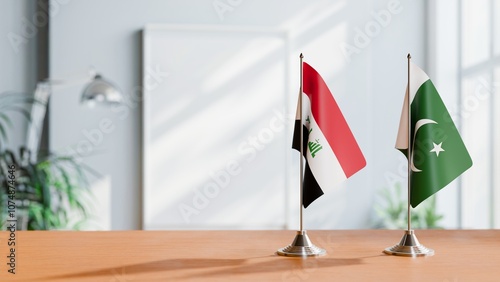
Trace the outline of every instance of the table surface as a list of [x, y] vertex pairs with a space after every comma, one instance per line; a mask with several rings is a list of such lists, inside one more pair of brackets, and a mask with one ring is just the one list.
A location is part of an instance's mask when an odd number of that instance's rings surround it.
[[399, 230], [362, 230], [308, 231], [309, 236], [315, 244], [327, 250], [327, 255], [313, 258], [300, 258], [282, 257], [275, 254], [276, 250], [291, 243], [296, 231], [114, 231], [104, 232], [48, 231], [19, 231], [15, 233], [16, 246], [16, 274], [7, 273], [7, 262], [10, 250], [8, 244], [9, 232], [0, 232], [0, 281], [201, 281], [404, 281], [431, 281], [448, 282], [471, 281], [500, 281], [500, 230], [417, 230], [416, 234], [422, 244], [435, 250], [435, 256], [414, 258], [385, 255], [382, 250], [399, 242], [404, 232]]

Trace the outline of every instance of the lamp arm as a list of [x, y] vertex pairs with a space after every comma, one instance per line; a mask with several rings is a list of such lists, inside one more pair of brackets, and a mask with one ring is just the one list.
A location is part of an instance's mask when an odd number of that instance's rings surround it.
[[27, 130], [27, 139], [26, 147], [31, 153], [31, 161], [37, 161], [41, 138], [43, 131], [43, 126], [48, 105], [49, 98], [54, 89], [60, 90], [59, 89], [77, 85], [91, 81], [97, 74], [94, 68], [90, 68], [86, 77], [81, 76], [63, 80], [59, 79], [46, 79], [37, 83], [34, 95], [34, 99], [39, 102], [32, 105], [30, 116], [30, 121]]
[[34, 99], [39, 103], [34, 103], [31, 108], [30, 121], [27, 130], [27, 141], [26, 145], [27, 149], [31, 152], [31, 161], [35, 162], [37, 158], [39, 150], [41, 136], [43, 129], [43, 125], [45, 118], [48, 102], [51, 92], [51, 85], [46, 82], [38, 82], [34, 94]]
[[94, 68], [90, 68], [87, 75], [85, 76], [80, 75], [69, 79], [53, 79], [49, 78], [39, 83], [45, 83], [47, 84], [54, 89], [58, 88], [57, 89], [69, 87], [81, 84], [87, 83], [93, 80], [97, 73]]

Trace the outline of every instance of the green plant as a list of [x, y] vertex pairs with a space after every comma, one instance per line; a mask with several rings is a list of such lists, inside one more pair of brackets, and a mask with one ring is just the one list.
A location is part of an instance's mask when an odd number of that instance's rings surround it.
[[3, 207], [1, 220], [2, 226], [5, 222], [9, 188], [8, 182], [10, 167], [15, 177], [15, 199], [16, 207], [15, 212], [17, 216], [22, 215], [26, 216], [24, 228], [30, 230], [77, 229], [84, 223], [88, 216], [86, 203], [91, 195], [87, 179], [86, 172], [96, 173], [84, 164], [77, 162], [74, 156], [54, 154], [39, 155], [36, 159], [31, 157], [32, 152], [20, 145], [17, 155], [13, 150], [2, 147], [3, 142], [8, 139], [8, 129], [12, 129], [12, 123], [10, 117], [6, 114], [8, 111], [20, 113], [30, 121], [29, 111], [25, 108], [36, 101], [27, 97], [14, 97], [14, 94], [0, 95], [0, 132], [4, 132], [0, 135], [0, 199]]
[[[378, 228], [399, 229], [407, 229], [407, 194], [403, 192], [402, 186], [399, 182], [394, 185], [393, 189], [384, 188], [380, 194], [380, 201], [375, 206], [375, 210], [378, 217], [374, 225]], [[442, 228], [439, 222], [443, 219], [443, 215], [438, 214], [436, 210], [436, 199], [435, 194], [415, 208], [411, 209], [411, 218], [412, 228], [421, 229], [433, 229]]]
[[[29, 161], [29, 152], [22, 148], [18, 158], [11, 150], [5, 150], [0, 155], [0, 165], [1, 169], [0, 176], [2, 198], [6, 198], [7, 194], [8, 166], [14, 167], [15, 174], [17, 211], [24, 210], [28, 212], [27, 226], [27, 230], [43, 230], [71, 228], [70, 224], [81, 224], [88, 216], [84, 201], [89, 194], [87, 178], [80, 165], [70, 156], [47, 155], [36, 162]], [[74, 222], [75, 218], [79, 218], [79, 222]]]

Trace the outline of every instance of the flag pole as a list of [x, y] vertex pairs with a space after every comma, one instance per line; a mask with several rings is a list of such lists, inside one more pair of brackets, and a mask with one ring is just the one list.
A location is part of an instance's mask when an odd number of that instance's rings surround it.
[[300, 52], [300, 81], [299, 102], [300, 128], [300, 178], [300, 201], [299, 205], [300, 211], [300, 226], [295, 237], [293, 242], [289, 245], [283, 248], [278, 249], [277, 254], [282, 256], [301, 257], [318, 256], [325, 255], [326, 251], [314, 245], [309, 238], [306, 231], [303, 228], [303, 192], [304, 188], [303, 184], [304, 172], [304, 160], [305, 155], [304, 153], [303, 110], [303, 54]]
[[411, 176], [410, 178], [411, 172], [411, 149], [410, 145], [411, 135], [411, 115], [410, 80], [410, 66], [411, 56], [408, 52], [407, 59], [407, 101], [406, 101], [408, 109], [408, 147], [407, 154], [408, 164], [407, 173], [408, 171], [407, 180], [407, 188], [408, 193], [407, 198], [408, 199], [407, 204], [407, 222], [408, 226], [407, 230], [411, 232], [411, 206], [410, 202], [411, 200], [410, 196], [411, 188]]
[[424, 245], [420, 244], [414, 232], [411, 228], [411, 175], [412, 155], [411, 132], [412, 121], [411, 120], [411, 109], [410, 76], [410, 66], [411, 56], [408, 52], [407, 59], [407, 93], [405, 102], [408, 110], [408, 141], [407, 143], [408, 147], [407, 151], [408, 167], [408, 184], [407, 223], [407, 229], [400, 242], [400, 243], [388, 248], [384, 249], [384, 253], [391, 255], [414, 257], [426, 256], [430, 256], [434, 255], [434, 250], [425, 247]]
[[299, 183], [300, 189], [300, 200], [299, 204], [300, 214], [300, 232], [304, 231], [303, 226], [303, 187], [304, 167], [304, 163], [303, 165], [304, 159], [304, 154], [303, 149], [304, 151], [303, 140], [304, 140], [303, 135], [303, 55], [301, 52], [300, 56], [300, 81], [299, 102], [300, 128], [300, 138], [301, 142], [300, 147], [300, 184]]

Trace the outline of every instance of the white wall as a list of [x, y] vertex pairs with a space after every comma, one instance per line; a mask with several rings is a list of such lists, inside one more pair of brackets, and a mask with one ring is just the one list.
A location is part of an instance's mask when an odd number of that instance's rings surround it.
[[[327, 194], [316, 201], [305, 213], [306, 229], [324, 228], [335, 229], [369, 228], [369, 221], [373, 214], [373, 205], [376, 191], [390, 184], [387, 178], [398, 174], [398, 167], [404, 159], [394, 146], [406, 81], [406, 53], [411, 52], [415, 62], [425, 68], [425, 1], [400, 1], [390, 19], [380, 25], [375, 20], [379, 11], [388, 9], [389, 0], [365, 1], [249, 1], [221, 1], [100, 0], [68, 0], [52, 18], [50, 34], [50, 68], [52, 77], [68, 77], [84, 73], [90, 65], [120, 86], [128, 100], [128, 106], [119, 112], [104, 108], [88, 109], [77, 104], [81, 90], [77, 87], [57, 91], [51, 98], [51, 131], [50, 140], [52, 149], [74, 149], [91, 153], [83, 159], [103, 176], [94, 180], [95, 203], [99, 219], [93, 228], [110, 229], [137, 229], [141, 227], [141, 122], [140, 99], [136, 99], [141, 81], [141, 31], [147, 23], [255, 26], [289, 30], [292, 42], [291, 54], [304, 52], [309, 63], [319, 71], [330, 86], [368, 161], [366, 168], [345, 182], [339, 192]], [[107, 118], [113, 125], [111, 133], [103, 133], [98, 123]], [[348, 59], [340, 49], [347, 43], [357, 50]], [[360, 30], [371, 29], [373, 38], [360, 38]], [[295, 98], [297, 84], [293, 82], [291, 94]], [[218, 13], [215, 6], [228, 9]], [[297, 81], [297, 72], [291, 81]]]
[[[36, 11], [35, 1], [2, 0], [0, 3], [0, 61], [1, 66], [0, 71], [0, 93], [13, 91], [19, 93], [27, 93], [31, 95], [35, 88], [37, 71], [36, 52], [37, 41], [36, 40], [37, 29], [32, 29], [30, 24]], [[17, 151], [18, 146], [24, 143], [24, 139], [26, 131], [26, 120], [17, 114], [10, 115], [14, 121], [14, 125], [10, 131], [9, 147]]]

